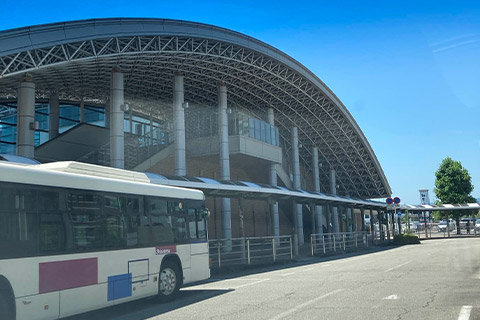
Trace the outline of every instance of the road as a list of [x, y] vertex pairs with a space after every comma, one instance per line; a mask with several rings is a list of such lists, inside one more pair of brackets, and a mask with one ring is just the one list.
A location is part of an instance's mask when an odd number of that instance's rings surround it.
[[179, 299], [170, 304], [159, 304], [153, 299], [146, 299], [70, 318], [74, 320], [110, 319], [126, 320], [151, 319], [263, 319], [267, 320], [286, 319], [433, 319], [480, 319], [480, 238], [475, 238], [426, 240], [420, 245], [404, 246], [372, 253], [329, 260], [317, 259], [301, 262], [286, 268], [282, 267], [269, 268], [227, 278], [215, 278], [206, 283], [182, 289]]

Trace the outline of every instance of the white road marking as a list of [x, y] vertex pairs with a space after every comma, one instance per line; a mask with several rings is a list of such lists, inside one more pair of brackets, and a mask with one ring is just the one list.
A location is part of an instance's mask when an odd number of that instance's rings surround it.
[[397, 269], [410, 263], [412, 261], [408, 261], [404, 263], [399, 265], [386, 270], [384, 271], [387, 272]]
[[469, 320], [471, 311], [472, 310], [472, 306], [463, 306], [460, 311], [459, 315], [458, 320]]
[[291, 273], [282, 274], [282, 276], [287, 276], [295, 274], [295, 272], [291, 272]]
[[225, 279], [219, 279], [222, 281], [258, 281], [267, 279], [265, 278], [252, 278], [243, 277], [239, 278]]
[[382, 298], [382, 300], [397, 300], [398, 298], [398, 296], [396, 295], [392, 295]]
[[290, 315], [294, 313], [300, 309], [312, 304], [331, 295], [338, 293], [344, 290], [345, 289], [338, 289], [321, 296], [296, 306], [276, 316], [269, 319], [270, 320], [277, 320], [285, 317]]
[[305, 272], [310, 271], [315, 269], [313, 268], [310, 268], [303, 270]]
[[257, 284], [270, 280], [270, 278], [266, 278], [266, 279], [259, 280], [254, 282], [245, 284], [238, 286], [234, 287], [234, 289], [237, 289], [253, 285]]

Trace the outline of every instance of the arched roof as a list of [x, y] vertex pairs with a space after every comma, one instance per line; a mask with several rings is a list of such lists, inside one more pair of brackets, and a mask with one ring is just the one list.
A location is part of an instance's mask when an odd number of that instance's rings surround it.
[[323, 82], [305, 67], [288, 55], [256, 39], [233, 31], [209, 25], [177, 20], [151, 19], [94, 19], [27, 27], [0, 32], [0, 98], [14, 97], [19, 80], [28, 72], [33, 76], [38, 96], [47, 96], [52, 92], [58, 92], [66, 98], [105, 101], [109, 94], [111, 68], [119, 65], [125, 76], [125, 96], [146, 99], [172, 101], [172, 74], [178, 70], [185, 75], [185, 100], [212, 105], [216, 105], [218, 81], [227, 84], [229, 105], [246, 110], [263, 119], [267, 107], [275, 109], [275, 122], [288, 145], [290, 128], [297, 125], [301, 147], [300, 154], [304, 166], [310, 167], [312, 146], [318, 146], [321, 165], [321, 185], [328, 186], [329, 168], [335, 168], [340, 193], [363, 198], [385, 197], [391, 194], [390, 186], [372, 149], [356, 122], [343, 104]]

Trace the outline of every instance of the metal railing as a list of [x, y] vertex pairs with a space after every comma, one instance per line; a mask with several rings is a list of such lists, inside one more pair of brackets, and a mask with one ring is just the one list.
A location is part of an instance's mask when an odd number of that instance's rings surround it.
[[[162, 150], [174, 142], [170, 133], [164, 131], [163, 129], [155, 128], [154, 130], [141, 136], [125, 133], [124, 140], [124, 153], [125, 169], [131, 169]], [[101, 165], [108, 166], [110, 165], [110, 141], [96, 149], [76, 160], [77, 161]]]
[[211, 268], [216, 269], [244, 265], [272, 263], [278, 261], [293, 260], [293, 245], [291, 236], [280, 236], [276, 237], [270, 236], [268, 237], [253, 237], [226, 239], [219, 239], [209, 240], [209, 253], [211, 261]]
[[354, 251], [362, 248], [366, 248], [369, 246], [367, 232], [348, 232], [334, 233], [312, 234], [310, 243], [311, 247], [311, 256], [320, 255], [326, 255], [344, 252], [349, 251]]

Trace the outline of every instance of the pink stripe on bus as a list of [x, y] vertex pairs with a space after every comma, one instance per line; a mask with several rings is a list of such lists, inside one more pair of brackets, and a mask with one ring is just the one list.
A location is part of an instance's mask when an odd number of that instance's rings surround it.
[[88, 258], [82, 259], [39, 263], [39, 293], [43, 293], [74, 288], [96, 284], [98, 283], [98, 258]]

